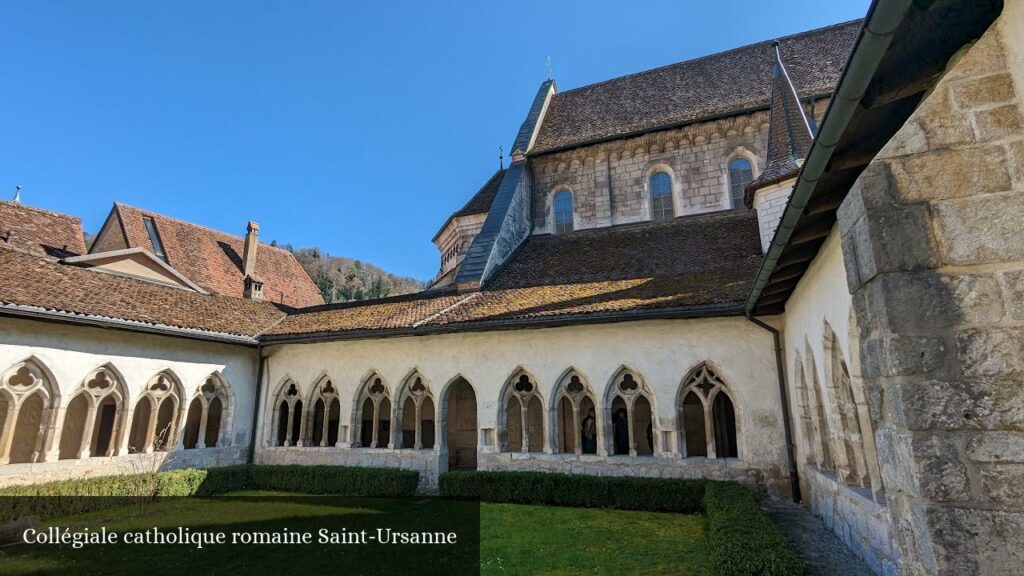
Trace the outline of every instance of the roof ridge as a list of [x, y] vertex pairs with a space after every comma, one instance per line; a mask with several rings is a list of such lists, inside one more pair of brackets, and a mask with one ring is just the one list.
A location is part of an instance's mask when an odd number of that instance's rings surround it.
[[806, 36], [849, 25], [863, 22], [863, 18], [851, 20], [765, 40], [755, 42], [709, 54], [675, 62], [620, 76], [615, 77], [555, 93], [555, 97], [578, 91], [638, 76], [659, 70], [696, 62], [752, 48], [764, 44], [770, 44], [776, 41], [780, 42], [802, 36]]
[[71, 219], [76, 221], [81, 222], [81, 217], [73, 215], [28, 205], [21, 202], [15, 202], [7, 200], [0, 200], [0, 204], [5, 204], [10, 206], [34, 211], [58, 217]]
[[[245, 237], [216, 229], [207, 225], [200, 224], [151, 210], [128, 204], [121, 202], [115, 202], [115, 207], [122, 208], [127, 208], [159, 217], [167, 220], [201, 229], [217, 234], [230, 237], [238, 240], [244, 243]], [[277, 250], [284, 253], [291, 254], [291, 252], [283, 248], [260, 241], [259, 244], [264, 247]]]

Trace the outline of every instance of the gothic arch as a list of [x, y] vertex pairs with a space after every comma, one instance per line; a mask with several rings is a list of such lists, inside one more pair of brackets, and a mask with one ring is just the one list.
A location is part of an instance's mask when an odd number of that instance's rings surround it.
[[188, 405], [186, 418], [182, 434], [182, 449], [221, 447], [230, 445], [230, 425], [232, 421], [234, 405], [234, 396], [231, 386], [219, 371], [215, 371], [205, 378], [197, 387]]
[[169, 368], [159, 372], [148, 381], [145, 388], [128, 415], [126, 429], [130, 432], [123, 437], [124, 443], [121, 447], [121, 453], [165, 451], [173, 450], [178, 444], [177, 438], [179, 429], [180, 413], [184, 413], [185, 408], [181, 402], [184, 397], [183, 388], [179, 378]]
[[838, 439], [843, 449], [843, 458], [839, 458], [837, 475], [848, 485], [867, 488], [871, 486], [864, 452], [863, 437], [858, 413], [854, 398], [851, 377], [846, 360], [834, 332], [828, 322], [824, 320], [823, 333], [823, 341], [825, 376], [827, 386], [831, 390], [838, 429]]
[[606, 443], [605, 449], [609, 455], [651, 456], [658, 451], [659, 431], [655, 398], [640, 373], [627, 366], [622, 366], [617, 370], [606, 386], [603, 412]]
[[56, 407], [60, 405], [59, 389], [52, 374], [43, 362], [34, 356], [12, 365], [0, 378], [0, 464], [13, 463], [28, 463], [44, 461], [53, 439], [57, 412]]
[[805, 374], [809, 375], [808, 386], [809, 401], [812, 406], [811, 416], [814, 433], [815, 452], [819, 470], [830, 472], [834, 469], [835, 465], [832, 457], [831, 430], [826, 409], [827, 400], [820, 382], [813, 350], [808, 340], [805, 344], [806, 356], [806, 369]]
[[125, 434], [124, 425], [128, 409], [127, 405], [129, 397], [123, 376], [112, 364], [107, 363], [89, 372], [72, 395], [66, 408], [60, 434], [58, 446], [60, 459], [76, 459], [94, 456], [109, 456], [117, 454]]
[[446, 383], [440, 393], [439, 409], [440, 431], [439, 444], [441, 451], [447, 453], [447, 462], [442, 462], [450, 468], [476, 468], [479, 437], [476, 391], [470, 382], [459, 373]]
[[305, 429], [303, 433], [304, 446], [312, 447], [332, 447], [340, 445], [341, 415], [340, 393], [338, 387], [327, 373], [323, 372], [314, 382], [306, 402]]
[[817, 460], [815, 449], [815, 437], [812, 417], [813, 407], [808, 390], [806, 374], [800, 354], [798, 350], [794, 356], [793, 378], [796, 388], [798, 418], [801, 441], [799, 447], [805, 463], [816, 466]]
[[437, 447], [437, 411], [430, 381], [418, 371], [414, 369], [403, 380], [397, 396], [395, 423], [397, 441], [395, 447], [410, 449], [433, 449]]
[[[680, 385], [677, 397], [677, 427], [681, 435], [679, 440], [683, 456], [699, 456], [713, 458], [739, 458], [739, 437], [741, 430], [738, 405], [720, 369], [705, 360], [690, 369]], [[700, 444], [702, 439], [704, 443], [703, 450]]]
[[303, 406], [303, 395], [300, 385], [289, 376], [285, 376], [279, 384], [275, 392], [273, 403], [269, 406], [268, 423], [270, 430], [266, 440], [267, 445], [283, 447], [293, 446], [302, 447], [302, 440], [304, 415]]
[[604, 438], [600, 411], [597, 408], [597, 397], [594, 393], [587, 378], [579, 371], [571, 367], [558, 378], [549, 402], [549, 424], [552, 451], [560, 453], [597, 454]]
[[393, 448], [391, 437], [392, 394], [390, 388], [378, 371], [372, 370], [362, 381], [357, 391], [353, 408], [351, 435], [352, 435], [352, 447]]
[[500, 447], [502, 452], [545, 452], [544, 400], [537, 379], [522, 367], [517, 367], [506, 380], [499, 396], [498, 426]]

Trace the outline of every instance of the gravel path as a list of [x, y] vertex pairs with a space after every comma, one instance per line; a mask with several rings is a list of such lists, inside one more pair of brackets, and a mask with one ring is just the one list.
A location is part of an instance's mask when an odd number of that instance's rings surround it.
[[790, 501], [769, 498], [762, 501], [762, 506], [797, 552], [802, 556], [810, 567], [812, 576], [875, 576], [863, 561], [852, 553], [832, 531], [806, 508]]

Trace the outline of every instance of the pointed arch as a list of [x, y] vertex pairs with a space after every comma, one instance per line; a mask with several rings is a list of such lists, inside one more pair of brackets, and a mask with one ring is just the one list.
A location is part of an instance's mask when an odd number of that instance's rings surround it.
[[797, 406], [799, 426], [801, 436], [800, 449], [804, 462], [811, 465], [816, 465], [817, 461], [815, 450], [814, 433], [812, 417], [813, 406], [811, 403], [807, 385], [807, 380], [803, 363], [800, 352], [796, 351], [794, 355], [793, 379], [796, 387]]
[[306, 445], [313, 447], [333, 447], [339, 445], [341, 420], [340, 413], [340, 392], [332, 379], [327, 373], [323, 373], [316, 380], [311, 390], [307, 403], [309, 412], [305, 418], [309, 425], [306, 434]]
[[125, 434], [124, 427], [129, 397], [123, 376], [112, 364], [107, 363], [88, 373], [71, 397], [61, 430], [59, 459], [72, 459], [116, 455], [122, 451], [121, 442]]
[[597, 409], [597, 398], [586, 376], [571, 366], [557, 380], [549, 402], [549, 427], [553, 452], [583, 454], [597, 454], [603, 439], [602, 422]]
[[445, 384], [440, 393], [438, 406], [440, 435], [438, 445], [440, 450], [447, 453], [447, 468], [475, 469], [477, 465], [477, 455], [479, 443], [479, 435], [476, 391], [470, 382], [459, 373]]
[[659, 429], [656, 416], [657, 412], [654, 397], [641, 374], [628, 366], [622, 366], [615, 373], [606, 386], [604, 402], [605, 408], [605, 437], [609, 440], [605, 447], [610, 455], [650, 456], [657, 452]]
[[415, 368], [402, 381], [395, 406], [396, 410], [396, 447], [408, 449], [433, 449], [436, 444], [436, 410], [432, 388], [428, 379]]
[[230, 427], [234, 406], [234, 396], [231, 386], [219, 371], [215, 371], [201, 381], [188, 404], [182, 432], [182, 449], [221, 447], [229, 445], [230, 435]]
[[827, 401], [819, 379], [814, 353], [809, 341], [805, 345], [806, 374], [808, 378], [808, 399], [811, 405], [812, 426], [814, 433], [814, 446], [819, 470], [827, 472], [834, 470], [831, 441], [832, 436], [825, 406]]
[[286, 375], [279, 384], [275, 393], [268, 420], [268, 425], [272, 427], [271, 432], [266, 439], [268, 445], [282, 447], [299, 447], [303, 446], [301, 434], [303, 415], [303, 396], [301, 387], [297, 381]]
[[833, 330], [826, 319], [823, 328], [823, 341], [825, 376], [827, 386], [832, 393], [833, 405], [838, 426], [839, 438], [843, 449], [842, 458], [838, 459], [838, 474], [848, 485], [870, 488], [870, 480], [864, 455], [863, 436], [854, 398], [850, 372], [844, 355]]
[[353, 405], [352, 428], [352, 447], [389, 448], [393, 447], [390, 437], [391, 427], [391, 391], [386, 381], [377, 371], [373, 370], [362, 381], [357, 391]]
[[725, 379], [721, 375], [721, 371], [709, 361], [702, 361], [689, 370], [680, 385], [676, 398], [677, 428], [681, 434], [678, 442], [683, 449], [683, 456], [718, 458], [739, 458], [739, 431], [736, 402]]
[[13, 463], [28, 463], [45, 461], [48, 447], [52, 441], [55, 421], [60, 400], [59, 389], [52, 374], [43, 362], [33, 355], [7, 369], [0, 377], [0, 464]]
[[517, 367], [505, 381], [499, 399], [498, 427], [501, 450], [505, 452], [545, 452], [544, 403], [539, 384], [534, 376], [522, 367]]

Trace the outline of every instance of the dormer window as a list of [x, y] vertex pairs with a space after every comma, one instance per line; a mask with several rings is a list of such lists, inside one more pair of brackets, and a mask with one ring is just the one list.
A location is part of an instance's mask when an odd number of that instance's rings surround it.
[[555, 232], [557, 234], [571, 232], [574, 228], [573, 202], [572, 191], [562, 189], [554, 195], [554, 210]]
[[728, 167], [728, 172], [730, 195], [733, 208], [738, 209], [744, 206], [745, 187], [753, 180], [753, 172], [751, 163], [747, 158], [739, 157], [729, 162]]
[[147, 232], [153, 248], [153, 253], [159, 258], [166, 263], [168, 262], [165, 252], [156, 227], [155, 221], [150, 217], [144, 215], [143, 219]]
[[660, 171], [653, 174], [650, 178], [651, 210], [651, 217], [653, 221], [668, 220], [674, 218], [674, 212], [672, 194], [672, 181], [671, 176], [666, 172]]

